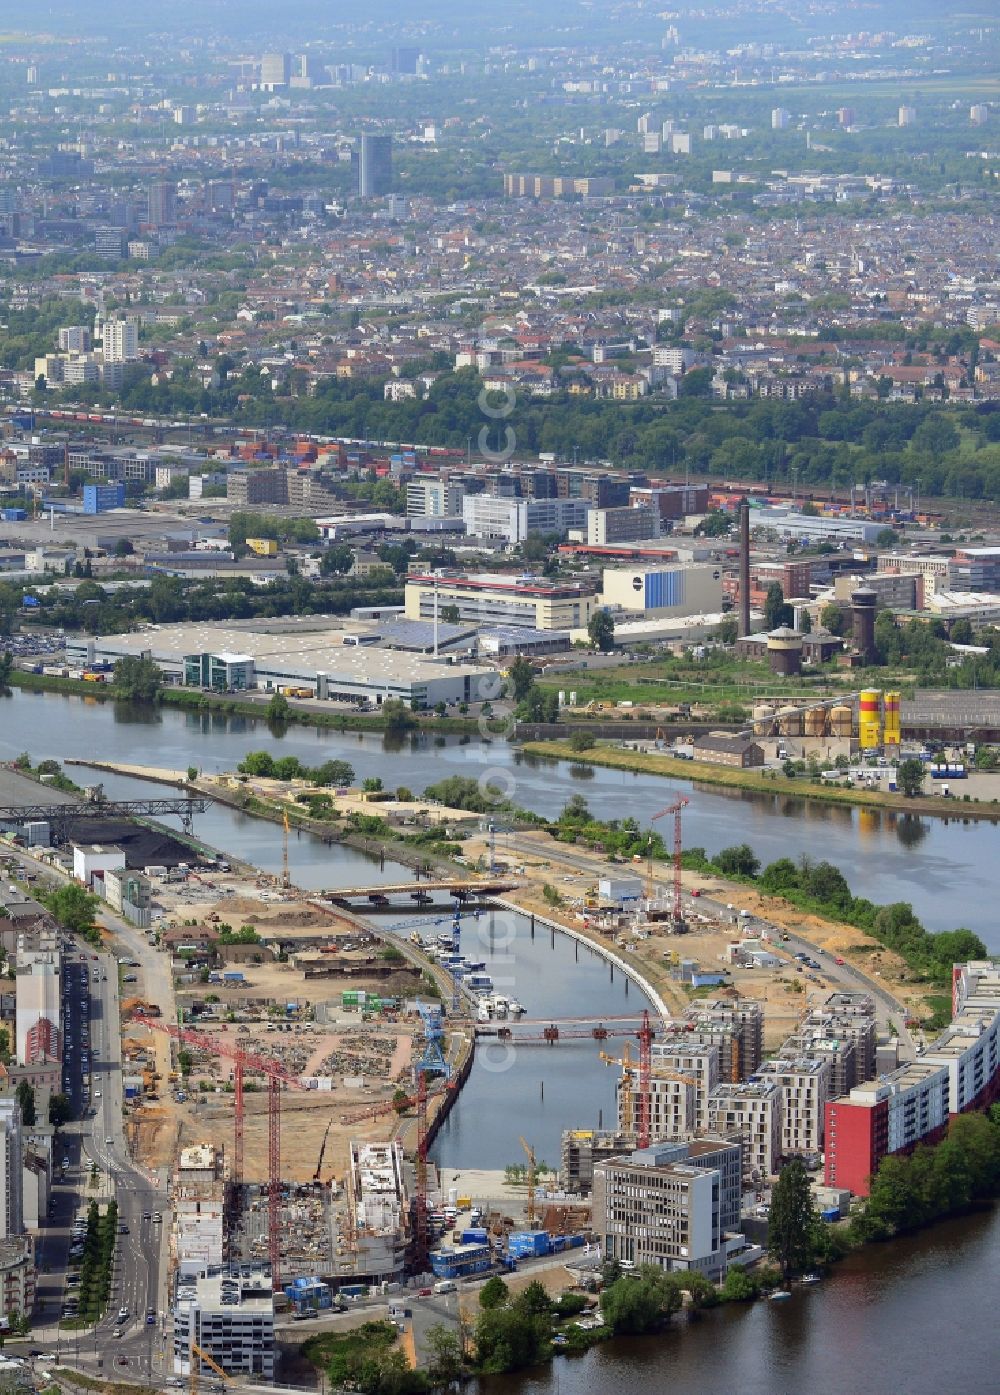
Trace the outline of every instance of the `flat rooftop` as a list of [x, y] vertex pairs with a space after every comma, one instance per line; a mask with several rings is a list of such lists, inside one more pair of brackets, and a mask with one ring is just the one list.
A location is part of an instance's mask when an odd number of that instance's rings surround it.
[[476, 665], [436, 661], [408, 651], [383, 649], [376, 644], [344, 644], [344, 634], [358, 633], [357, 627], [345, 627], [342, 632], [309, 630], [277, 633], [218, 625], [153, 626], [138, 633], [97, 638], [94, 642], [99, 655], [139, 655], [148, 650], [156, 661], [178, 667], [186, 656], [205, 653], [250, 656], [260, 674], [311, 679], [318, 673], [358, 683], [416, 683], [478, 675], [491, 671]]
[[78, 803], [79, 797], [68, 794], [24, 776], [8, 768], [0, 768], [0, 805], [5, 806], [49, 805], [55, 807]]

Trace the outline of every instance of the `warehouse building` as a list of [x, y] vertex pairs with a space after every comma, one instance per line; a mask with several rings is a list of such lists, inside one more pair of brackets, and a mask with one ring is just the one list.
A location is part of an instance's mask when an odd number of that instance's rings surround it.
[[678, 615], [693, 615], [721, 611], [723, 596], [721, 568], [714, 565], [663, 564], [628, 568], [608, 568], [603, 573], [601, 600], [603, 605], [650, 618]]
[[207, 624], [163, 626], [137, 634], [68, 641], [67, 661], [88, 664], [102, 661], [113, 665], [122, 656], [148, 656], [162, 668], [168, 680], [182, 685], [224, 691], [260, 690], [273, 693], [288, 687], [308, 688], [318, 698], [377, 708], [390, 698], [418, 708], [497, 699], [501, 683], [494, 669], [361, 643], [359, 634], [348, 629], [284, 630], [274, 633]]

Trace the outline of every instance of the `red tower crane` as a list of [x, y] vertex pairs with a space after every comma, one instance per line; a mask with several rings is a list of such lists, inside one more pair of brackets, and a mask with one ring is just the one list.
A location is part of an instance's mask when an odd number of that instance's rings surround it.
[[670, 813], [674, 815], [673, 882], [673, 924], [675, 931], [683, 926], [681, 886], [682, 826], [681, 821], [682, 809], [691, 802], [688, 797], [681, 796], [673, 803], [652, 816], [651, 824]]
[[651, 1049], [654, 1033], [648, 1011], [644, 1011], [641, 1027], [637, 1033], [639, 1045], [638, 1086], [636, 1104], [636, 1141], [640, 1149], [649, 1148], [651, 1136]]
[[268, 1107], [268, 1243], [273, 1287], [277, 1289], [280, 1275], [281, 1129], [281, 1084], [304, 1090], [299, 1079], [271, 1058], [230, 1046], [219, 1037], [188, 1027], [181, 1027], [162, 1020], [134, 1014], [131, 1021], [152, 1029], [163, 1031], [173, 1039], [196, 1047], [210, 1054], [230, 1060], [234, 1063], [234, 1145], [232, 1175], [234, 1186], [241, 1187], [243, 1179], [244, 1075], [247, 1070], [266, 1075]]

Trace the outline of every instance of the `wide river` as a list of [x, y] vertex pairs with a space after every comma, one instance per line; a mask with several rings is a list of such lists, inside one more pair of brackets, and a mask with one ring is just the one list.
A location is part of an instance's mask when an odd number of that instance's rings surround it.
[[[994, 952], [1000, 952], [1000, 931], [992, 911], [1000, 831], [986, 823], [907, 818], [811, 805], [804, 801], [724, 795], [686, 783], [531, 760], [502, 742], [423, 737], [394, 742], [379, 735], [337, 734], [295, 727], [276, 738], [262, 721], [166, 711], [147, 712], [84, 699], [19, 692], [0, 700], [0, 760], [28, 751], [34, 759], [88, 757], [172, 768], [230, 769], [247, 750], [267, 748], [315, 763], [332, 756], [351, 760], [359, 777], [378, 774], [390, 788], [404, 784], [417, 791], [451, 773], [478, 777], [487, 768], [502, 773], [517, 804], [554, 815], [573, 791], [583, 794], [597, 816], [647, 819], [681, 790], [693, 797], [685, 816], [685, 842], [711, 851], [747, 840], [765, 862], [781, 855], [826, 857], [842, 867], [855, 891], [876, 900], [908, 899], [929, 928], [974, 928]], [[537, 1373], [482, 1382], [483, 1395], [637, 1395], [668, 1390], [683, 1395], [858, 1395], [883, 1387], [916, 1395], [980, 1395], [1000, 1389], [994, 1298], [1000, 1278], [1000, 1208], [849, 1259], [819, 1288], [797, 1292], [790, 1304], [727, 1307], [655, 1339], [619, 1341]], [[500, 1052], [482, 1054], [434, 1151], [441, 1164], [458, 1167], [500, 1166], [520, 1158], [520, 1133], [550, 1162], [557, 1162], [559, 1130], [610, 1120], [614, 1070], [601, 1064], [592, 1041], [564, 1041], [556, 1047], [522, 1048], [512, 1063]], [[463, 923], [464, 950], [489, 964], [498, 988], [519, 997], [533, 1017], [640, 1011], [645, 999], [593, 953], [526, 920], [497, 913]], [[290, 842], [291, 871], [296, 884], [311, 888], [397, 878], [400, 868], [301, 834]], [[196, 832], [208, 842], [271, 871], [280, 869], [280, 839], [271, 825], [215, 805], [197, 820]], [[117, 776], [99, 777], [110, 796], [155, 794], [158, 787]]]

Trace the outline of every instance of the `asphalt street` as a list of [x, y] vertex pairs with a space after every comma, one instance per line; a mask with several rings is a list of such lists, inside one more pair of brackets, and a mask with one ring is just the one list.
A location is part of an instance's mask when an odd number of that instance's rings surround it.
[[[119, 958], [136, 959], [141, 991], [170, 1010], [173, 992], [167, 962], [146, 941], [145, 934], [109, 913], [99, 919], [117, 937], [116, 953], [99, 952], [67, 935], [63, 964], [63, 1089], [73, 1104], [73, 1120], [57, 1135], [49, 1223], [40, 1230], [37, 1248], [38, 1300], [30, 1348], [55, 1354], [86, 1370], [144, 1380], [159, 1388], [172, 1374], [167, 1348], [167, 1241], [170, 1223], [166, 1173], [152, 1174], [134, 1164], [126, 1144], [119, 1000]], [[118, 1203], [119, 1234], [115, 1253], [111, 1301], [97, 1327], [77, 1330], [59, 1326], [64, 1305], [75, 1287], [69, 1253], [73, 1221], [86, 1215], [91, 1199], [107, 1200], [113, 1194]], [[147, 1322], [148, 1311], [155, 1313], [155, 1322]]]

